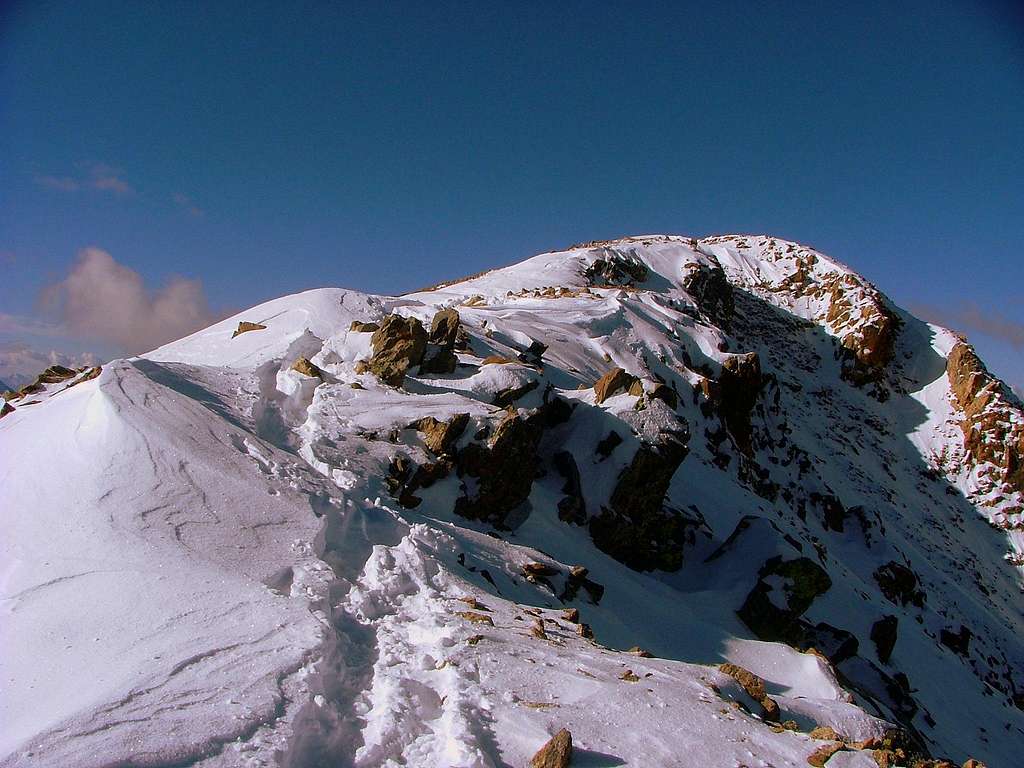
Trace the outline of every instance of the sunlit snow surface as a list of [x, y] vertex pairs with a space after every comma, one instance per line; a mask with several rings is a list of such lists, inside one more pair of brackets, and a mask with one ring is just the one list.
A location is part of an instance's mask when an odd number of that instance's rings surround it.
[[[0, 421], [0, 764], [14, 766], [521, 766], [561, 726], [571, 729], [577, 766], [800, 766], [819, 744], [802, 732], [778, 731], [732, 703], [759, 708], [712, 664], [729, 659], [761, 675], [784, 713], [804, 730], [830, 724], [851, 742], [883, 733], [887, 714], [845, 688], [827, 661], [780, 644], [758, 642], [735, 614], [777, 542], [744, 538], [723, 557], [708, 559], [747, 514], [765, 517], [814, 557], [819, 543], [834, 586], [813, 604], [806, 618], [849, 629], [861, 638], [859, 655], [877, 664], [869, 627], [884, 613], [900, 617], [900, 634], [891, 664], [908, 676], [921, 709], [913, 723], [937, 755], [985, 758], [990, 768], [1014, 765], [1024, 740], [1021, 712], [980, 679], [981, 668], [937, 643], [940, 628], [971, 627], [973, 652], [1019, 672], [1024, 661], [1018, 575], [1001, 557], [1008, 543], [967, 500], [969, 473], [939, 479], [924, 472], [963, 451], [943, 367], [953, 336], [906, 316], [896, 352], [904, 389], [882, 404], [841, 380], [821, 306], [772, 291], [788, 275], [786, 262], [765, 258], [755, 238], [724, 238], [696, 247], [689, 239], [652, 237], [549, 254], [468, 281], [396, 298], [327, 288], [273, 300], [139, 358], [111, 362], [98, 378], [67, 388], [56, 384]], [[562, 479], [548, 465], [512, 531], [497, 532], [452, 514], [460, 483], [454, 475], [420, 492], [424, 503], [407, 511], [390, 498], [383, 480], [395, 453], [429, 459], [411, 420], [470, 413], [462, 444], [501, 413], [489, 403], [496, 392], [538, 378], [543, 384], [516, 404], [536, 408], [547, 383], [577, 407], [569, 424], [544, 436], [540, 456], [564, 449], [576, 454], [589, 511], [596, 512], [643, 437], [678, 422], [661, 400], [637, 412], [634, 397], [618, 394], [596, 408], [591, 384], [613, 365], [676, 382], [692, 437], [667, 499], [676, 509], [698, 509], [711, 533], [687, 551], [679, 573], [633, 572], [595, 548], [586, 529], [557, 519]], [[716, 467], [704, 435], [706, 420], [690, 394], [699, 377], [683, 360], [718, 364], [724, 349], [760, 352], [764, 372], [774, 374], [788, 436], [813, 456], [814, 482], [878, 516], [886, 531], [871, 542], [798, 518], [784, 501], [757, 497], [730, 467]], [[349, 331], [350, 324], [399, 312], [425, 321], [446, 305], [456, 307], [473, 341], [455, 374], [409, 377], [403, 390], [386, 387], [354, 367], [369, 355], [369, 334]], [[770, 325], [740, 343], [700, 316], [681, 282], [686, 265], [716, 259], [750, 301], [811, 322], [784, 338]], [[560, 567], [583, 564], [606, 591], [597, 606], [582, 593], [568, 603], [522, 578], [522, 565], [535, 560]], [[924, 610], [885, 603], [870, 574], [889, 560], [911, 560], [929, 596]], [[586, 287], [583, 267], [614, 252], [642, 261], [651, 271], [641, 290]], [[543, 373], [521, 365], [479, 365], [489, 353], [513, 357], [535, 338], [548, 345]], [[467, 596], [478, 599], [494, 626], [473, 624], [458, 616]], [[626, 441], [603, 461], [593, 452], [613, 423]], [[578, 607], [598, 643], [579, 637], [562, 613]], [[325, 370], [324, 384], [289, 369], [301, 355]], [[828, 766], [872, 766], [866, 752], [836, 754]], [[537, 614], [546, 619], [547, 640], [530, 636]], [[241, 319], [268, 327], [232, 338]], [[778, 430], [782, 418], [767, 414], [756, 427]], [[781, 483], [788, 471], [759, 455]], [[821, 256], [819, 270], [849, 271]], [[533, 295], [553, 285], [572, 295]], [[623, 652], [640, 645], [658, 659]]]

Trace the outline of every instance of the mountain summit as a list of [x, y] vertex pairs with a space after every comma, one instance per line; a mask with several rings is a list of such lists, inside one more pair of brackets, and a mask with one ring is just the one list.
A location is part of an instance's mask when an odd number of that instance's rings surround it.
[[331, 288], [275, 299], [138, 358], [50, 374], [8, 398], [0, 425], [3, 596], [0, 766], [473, 766], [573, 765], [616, 766], [942, 765], [925, 759], [982, 760], [991, 768], [1018, 764], [1024, 736], [1024, 620], [1020, 608], [1024, 536], [1024, 412], [1015, 396], [985, 368], [965, 339], [904, 312], [858, 274], [812, 248], [766, 236], [685, 237], [653, 235], [581, 244], [476, 276], [393, 298]]

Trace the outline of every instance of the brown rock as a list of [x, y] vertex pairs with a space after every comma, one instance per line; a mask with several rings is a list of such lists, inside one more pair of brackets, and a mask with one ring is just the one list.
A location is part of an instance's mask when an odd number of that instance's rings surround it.
[[429, 336], [430, 342], [450, 349], [454, 349], [458, 340], [461, 323], [460, 315], [456, 310], [449, 308], [438, 311], [433, 317]]
[[455, 614], [473, 623], [482, 624], [494, 627], [493, 620], [488, 615], [471, 611], [462, 611]]
[[299, 357], [290, 368], [306, 376], [317, 378], [323, 378], [323, 372], [315, 365], [305, 357]]
[[454, 372], [458, 364], [458, 358], [450, 348], [438, 346], [433, 344], [428, 344], [423, 358], [419, 367], [419, 374], [445, 374]]
[[594, 385], [595, 395], [595, 401], [598, 405], [621, 391], [627, 391], [638, 380], [623, 369], [617, 367], [602, 376]]
[[634, 379], [628, 389], [628, 394], [635, 397], [642, 397], [644, 394], [644, 387], [642, 381], [639, 379]]
[[245, 321], [240, 321], [237, 328], [232, 335], [232, 339], [243, 333], [254, 331], [263, 330], [267, 328], [267, 326], [262, 324]]
[[591, 625], [581, 622], [576, 625], [576, 631], [579, 636], [585, 639], [594, 639], [594, 634]]
[[718, 382], [719, 409], [724, 423], [739, 450], [749, 455], [751, 451], [751, 435], [752, 431], [750, 416], [762, 386], [762, 376], [759, 356], [754, 352], [741, 355], [732, 355], [723, 362], [721, 375]]
[[379, 328], [379, 324], [374, 322], [365, 322], [354, 320], [350, 326], [350, 332], [371, 333], [377, 331]]
[[36, 379], [36, 384], [47, 384], [60, 383], [76, 376], [78, 372], [60, 365], [54, 365], [45, 369]]
[[437, 456], [450, 453], [455, 443], [464, 432], [469, 422], [469, 413], [455, 414], [449, 421], [440, 421], [432, 417], [425, 417], [409, 424], [407, 428], [414, 429], [423, 433], [426, 446]]
[[730, 663], [723, 663], [718, 667], [721, 671], [734, 679], [752, 699], [760, 703], [764, 711], [765, 720], [778, 721], [780, 713], [778, 705], [767, 693], [762, 679], [743, 667]]
[[653, 654], [638, 646], [632, 646], [627, 652], [640, 657], [645, 658], [653, 658]]
[[491, 355], [486, 357], [482, 360], [481, 365], [498, 364], [502, 365], [507, 364], [517, 364], [519, 361], [499, 355]]
[[573, 623], [579, 623], [580, 619], [580, 614], [578, 609], [573, 607], [563, 610], [563, 619], [568, 622]]
[[373, 354], [368, 363], [369, 369], [383, 382], [392, 386], [401, 386], [409, 368], [422, 362], [427, 342], [427, 333], [417, 318], [407, 318], [393, 314], [386, 317], [371, 339]]
[[640, 678], [631, 670], [627, 669], [618, 679], [629, 682], [638, 682]]
[[0, 418], [1, 418], [15, 411], [15, 408], [8, 403], [5, 400], [0, 408]]
[[523, 575], [528, 577], [533, 576], [543, 576], [545, 577], [557, 575], [559, 572], [557, 568], [538, 562], [528, 562], [522, 566]]
[[986, 768], [985, 764], [973, 758], [970, 758], [964, 762], [962, 768]]
[[529, 495], [536, 472], [537, 448], [542, 432], [538, 424], [513, 413], [508, 415], [497, 425], [487, 447], [472, 443], [458, 453], [459, 475], [477, 478], [476, 493], [472, 496], [463, 496], [456, 500], [455, 513], [471, 519], [486, 519], [500, 525], [511, 511], [525, 500]]
[[569, 768], [572, 754], [572, 741], [570, 732], [563, 728], [541, 747], [531, 759], [529, 768]]
[[822, 768], [835, 753], [843, 750], [845, 746], [841, 743], [830, 743], [818, 747], [807, 759], [808, 764], [817, 768]]
[[811, 731], [808, 735], [813, 739], [833, 741], [838, 741], [842, 739], [831, 726], [818, 726]]
[[731, 286], [722, 267], [715, 261], [711, 264], [692, 263], [687, 265], [687, 273], [683, 279], [683, 285], [693, 298], [701, 311], [717, 325], [725, 330], [729, 330], [734, 311], [734, 299]]

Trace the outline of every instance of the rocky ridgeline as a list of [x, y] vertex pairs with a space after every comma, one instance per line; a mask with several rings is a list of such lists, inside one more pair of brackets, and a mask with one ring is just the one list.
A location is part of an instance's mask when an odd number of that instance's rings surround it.
[[962, 414], [961, 427], [969, 460], [976, 468], [979, 502], [986, 505], [1001, 505], [1002, 524], [1008, 528], [1024, 528], [1024, 412], [1005, 384], [990, 374], [971, 346], [961, 340], [952, 348], [947, 361], [947, 373], [956, 407]]

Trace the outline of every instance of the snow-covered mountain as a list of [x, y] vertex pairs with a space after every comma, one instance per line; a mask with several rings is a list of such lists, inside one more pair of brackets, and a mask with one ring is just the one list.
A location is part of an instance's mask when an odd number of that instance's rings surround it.
[[1024, 416], [1020, 403], [956, 335], [908, 315], [857, 274], [815, 250], [769, 236], [650, 236], [587, 244], [397, 298], [324, 288], [268, 302], [138, 358], [82, 370], [52, 370], [7, 405], [0, 423], [3, 621], [0, 625], [0, 766], [523, 766], [561, 728], [571, 733], [573, 766], [914, 766], [925, 756], [1018, 765], [1024, 737], [1024, 623], [1020, 607], [1024, 536]]

